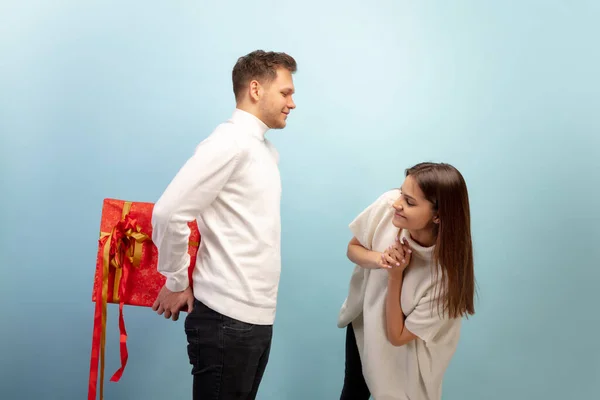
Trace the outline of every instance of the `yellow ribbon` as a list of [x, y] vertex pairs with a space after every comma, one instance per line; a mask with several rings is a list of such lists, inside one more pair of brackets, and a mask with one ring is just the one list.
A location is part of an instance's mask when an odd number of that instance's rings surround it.
[[[139, 267], [141, 261], [142, 251], [142, 242], [152, 239], [148, 235], [141, 232], [141, 227], [137, 225], [134, 228], [130, 227], [122, 232], [122, 237], [117, 240], [114, 257], [112, 259], [110, 253], [113, 236], [117, 233], [117, 227], [113, 227], [112, 232], [101, 232], [100, 239], [107, 237], [103, 249], [103, 262], [102, 305], [101, 334], [100, 344], [101, 350], [100, 362], [101, 364], [100, 371], [100, 400], [103, 400], [103, 389], [105, 362], [104, 356], [105, 352], [106, 316], [108, 289], [109, 265], [115, 268], [112, 302], [120, 302], [119, 290], [122, 274], [123, 260], [119, 259], [123, 252], [128, 259], [133, 267]], [[123, 208], [121, 221], [124, 221], [132, 206], [132, 202], [125, 202]], [[123, 249], [122, 247], [128, 244], [127, 248]]]
[[[111, 232], [101, 232], [100, 239], [110, 235], [104, 246], [104, 254], [103, 258], [104, 264], [104, 272], [108, 274], [108, 265], [115, 267], [115, 273], [113, 291], [111, 302], [120, 302], [119, 294], [119, 290], [122, 273], [122, 261], [117, 257], [122, 254], [122, 247], [124, 244], [124, 240], [119, 240], [116, 245], [115, 254], [114, 258], [110, 259], [110, 251], [111, 239], [115, 232], [115, 227]], [[140, 244], [147, 240], [151, 240], [150, 236], [141, 232], [141, 227], [136, 225], [135, 228], [129, 228], [123, 232], [123, 238], [127, 238], [130, 245], [125, 250], [125, 255], [131, 263], [133, 267], [138, 268], [141, 262], [143, 247], [135, 245]], [[125, 202], [122, 213], [122, 222], [131, 210], [132, 202]], [[106, 281], [109, 275], [105, 275]], [[132, 241], [129, 239], [135, 239]]]

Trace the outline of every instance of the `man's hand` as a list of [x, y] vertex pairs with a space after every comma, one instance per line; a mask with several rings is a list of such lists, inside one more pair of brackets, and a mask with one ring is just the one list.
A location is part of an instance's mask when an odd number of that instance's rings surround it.
[[179, 314], [183, 307], [187, 305], [187, 312], [190, 314], [193, 308], [194, 298], [192, 288], [190, 287], [181, 292], [172, 292], [164, 286], [163, 287], [157, 297], [157, 298], [152, 307], [153, 311], [155, 311], [161, 316], [164, 312], [164, 317], [167, 319], [171, 318], [173, 321], [177, 321], [179, 317]]

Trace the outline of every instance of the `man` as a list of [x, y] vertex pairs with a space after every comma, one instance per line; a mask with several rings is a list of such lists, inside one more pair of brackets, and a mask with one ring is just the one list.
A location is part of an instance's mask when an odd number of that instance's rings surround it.
[[[230, 119], [216, 128], [211, 135], [199, 144], [193, 156], [184, 164], [155, 205], [153, 216], [153, 240], [158, 249], [158, 269], [167, 279], [152, 308], [159, 314], [177, 321], [180, 311], [188, 311], [185, 323], [189, 361], [192, 366], [194, 399], [255, 399], [269, 356], [280, 274], [280, 211], [281, 183], [278, 166], [278, 153], [264, 135], [271, 129], [284, 129], [289, 112], [296, 107], [293, 101], [294, 88], [292, 76], [297, 70], [296, 60], [286, 54], [258, 50], [238, 59], [232, 73], [236, 107]], [[187, 252], [190, 231], [187, 222], [197, 219], [202, 238], [196, 267], [193, 273], [193, 289], [188, 283], [189, 256]]]

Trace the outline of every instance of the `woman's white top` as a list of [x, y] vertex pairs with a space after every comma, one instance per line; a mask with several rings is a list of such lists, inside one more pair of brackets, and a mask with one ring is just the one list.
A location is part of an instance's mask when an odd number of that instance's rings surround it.
[[[409, 267], [405, 270], [401, 295], [401, 305], [405, 318], [405, 327], [419, 338], [399, 347], [393, 345], [387, 340], [385, 309], [388, 280], [388, 272], [384, 269], [367, 269], [356, 265], [351, 277], [348, 294], [339, 314], [338, 327], [343, 328], [352, 323], [361, 360], [365, 380], [375, 400], [441, 400], [443, 377], [459, 341], [461, 318], [450, 319], [439, 314], [436, 299], [437, 291], [435, 286], [438, 280], [433, 270], [433, 247], [425, 248], [413, 241], [407, 231], [403, 230], [400, 237], [406, 237], [412, 249], [412, 257]], [[400, 190], [393, 190], [385, 193], [361, 213], [350, 225], [351, 232], [366, 249], [382, 252], [394, 243], [399, 231], [392, 223], [394, 212], [392, 204], [400, 195]]]

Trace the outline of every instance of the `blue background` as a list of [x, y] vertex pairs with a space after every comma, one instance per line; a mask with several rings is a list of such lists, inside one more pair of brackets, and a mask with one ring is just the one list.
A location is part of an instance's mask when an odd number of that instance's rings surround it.
[[[205, 2], [195, 1], [2, 1], [0, 5], [0, 199], [0, 398], [5, 399], [86, 399], [94, 304], [90, 300], [103, 197], [154, 202], [199, 142], [232, 113], [234, 106], [230, 74], [236, 58], [257, 48], [289, 52], [298, 61], [296, 104], [285, 130], [269, 133], [281, 154], [283, 241], [283, 268], [272, 356], [259, 395], [259, 399], [336, 399], [339, 395], [343, 374], [344, 331], [336, 329], [337, 312], [345, 297], [352, 266], [345, 256], [349, 222], [384, 190], [401, 185], [404, 169], [419, 161], [446, 161], [462, 170], [470, 189], [479, 297], [476, 316], [465, 322], [462, 340], [444, 381], [444, 400], [590, 399], [599, 398], [600, 351], [597, 291], [600, 273], [598, 198], [600, 194], [600, 89], [599, 2], [589, 1], [300, 1]], [[167, 321], [147, 309], [128, 307], [125, 315], [129, 336], [130, 360], [121, 383], [106, 383], [106, 399], [191, 399], [191, 381], [182, 322]], [[118, 307], [109, 306], [106, 379], [118, 368]]]

